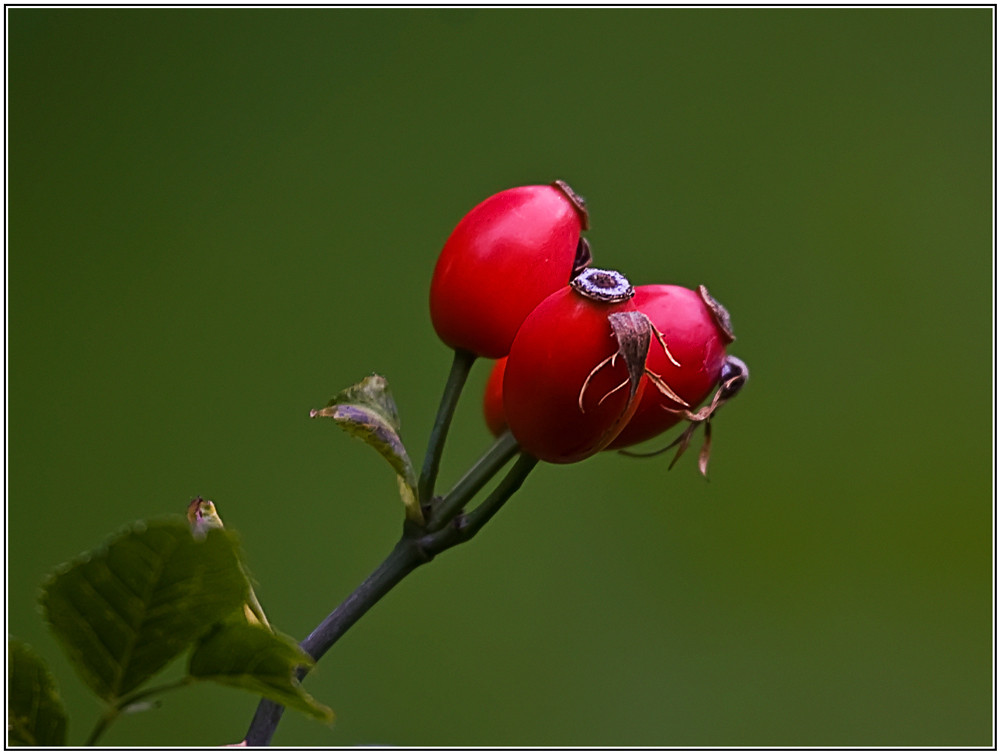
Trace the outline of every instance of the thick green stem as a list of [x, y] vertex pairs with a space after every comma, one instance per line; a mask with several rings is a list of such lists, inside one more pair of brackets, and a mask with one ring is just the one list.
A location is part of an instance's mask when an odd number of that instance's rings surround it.
[[[429, 560], [429, 556], [421, 552], [413, 539], [404, 535], [389, 555], [363, 583], [301, 642], [301, 648], [317, 662], [349, 628], [400, 581], [418, 566]], [[283, 706], [268, 699], [261, 699], [245, 738], [247, 746], [268, 746], [284, 710]], [[300, 681], [309, 670], [301, 666], [298, 671]]]
[[433, 555], [469, 540], [495, 515], [506, 502], [520, 487], [530, 472], [538, 464], [538, 459], [522, 451], [517, 461], [503, 479], [485, 500], [467, 515], [458, 517], [453, 525], [427, 535], [420, 541], [422, 550]]
[[[409, 522], [405, 523], [403, 536], [383, 563], [301, 643], [302, 648], [317, 661], [359, 619], [408, 574], [440, 553], [472, 538], [493, 517], [520, 486], [538, 461], [523, 452], [514, 465], [489, 496], [467, 516], [455, 518], [454, 524], [432, 533]], [[285, 708], [264, 698], [258, 706], [245, 738], [247, 746], [268, 746]], [[470, 497], [486, 483], [485, 469], [493, 468], [493, 475], [503, 464], [497, 465], [499, 458], [508, 452], [508, 442], [498, 443], [479, 461], [483, 468], [482, 477], [473, 482], [468, 473], [458, 485]], [[301, 681], [309, 669], [300, 667], [297, 674]]]
[[501, 434], [490, 448], [462, 477], [436, 507], [426, 526], [427, 531], [437, 531], [459, 513], [468, 501], [480, 491], [518, 451], [519, 446], [509, 431]]
[[538, 464], [538, 459], [526, 453], [522, 452], [512, 468], [491, 495], [482, 503], [465, 517], [459, 527], [462, 541], [466, 541], [472, 538], [500, 509], [506, 502], [521, 486], [530, 472]]
[[421, 551], [414, 540], [404, 535], [381, 565], [301, 643], [301, 648], [317, 662], [341, 636], [363, 615], [408, 574], [421, 564], [429, 561], [431, 557]]
[[452, 365], [429, 439], [428, 446], [418, 484], [419, 503], [426, 506], [432, 498], [445, 439], [460, 395], [472, 366], [476, 358], [476, 354], [456, 348]]

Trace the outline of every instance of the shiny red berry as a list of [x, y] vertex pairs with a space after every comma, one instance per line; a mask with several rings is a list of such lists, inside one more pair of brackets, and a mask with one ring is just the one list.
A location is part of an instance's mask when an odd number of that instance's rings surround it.
[[589, 250], [579, 234], [588, 227], [585, 202], [562, 181], [553, 184], [512, 188], [491, 196], [472, 209], [457, 225], [443, 247], [433, 274], [430, 292], [430, 308], [432, 323], [438, 335], [448, 346], [491, 358], [506, 356], [520, 324], [545, 297], [568, 284], [572, 277], [589, 262]]
[[627, 422], [638, 403], [637, 391], [646, 357], [643, 341], [648, 348], [648, 321], [637, 313], [631, 299], [632, 289], [625, 278], [616, 272], [589, 269], [575, 279], [572, 287], [565, 287], [549, 296], [527, 316], [516, 335], [503, 374], [503, 417], [522, 450], [542, 460], [559, 464], [579, 461], [603, 449]]

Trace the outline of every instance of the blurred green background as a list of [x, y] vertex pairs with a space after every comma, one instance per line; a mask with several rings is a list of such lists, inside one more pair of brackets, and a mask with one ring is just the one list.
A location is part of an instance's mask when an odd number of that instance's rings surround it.
[[[307, 680], [307, 689], [339, 714], [333, 729], [287, 713], [275, 745], [991, 746], [993, 740], [992, 473], [992, 9], [290, 10], [8, 9], [8, 629], [50, 660], [71, 713], [70, 742], [80, 744], [99, 712], [43, 625], [35, 601], [44, 574], [133, 520], [182, 511], [195, 494], [211, 498], [247, 547], [261, 599], [278, 628], [300, 639], [377, 565], [398, 537], [401, 515], [391, 471], [373, 452], [307, 412], [373, 370], [388, 376], [402, 414], [404, 438], [419, 461], [451, 357], [430, 326], [426, 296], [436, 254], [455, 223], [480, 199], [510, 186], [564, 178], [589, 200], [595, 260], [641, 282], [704, 283], [729, 308], [752, 381], [716, 421], [709, 483], [698, 477], [693, 452], [668, 473], [666, 457], [642, 463], [607, 453], [572, 467], [542, 466], [481, 536], [413, 574], [345, 636]], [[119, 721], [102, 741], [109, 745], [213, 745], [240, 740], [257, 702], [244, 692], [208, 686], [168, 697], [160, 709]], [[478, 408], [487, 368], [477, 365], [443, 459], [442, 483], [452, 482], [489, 442]]]

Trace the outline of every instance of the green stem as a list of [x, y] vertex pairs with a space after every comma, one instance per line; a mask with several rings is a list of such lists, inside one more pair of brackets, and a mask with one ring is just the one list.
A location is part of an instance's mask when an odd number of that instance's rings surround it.
[[95, 745], [97, 741], [104, 732], [120, 714], [122, 710], [116, 708], [109, 708], [98, 720], [83, 746], [91, 747]]
[[459, 530], [461, 534], [462, 541], [467, 541], [477, 534], [482, 527], [495, 515], [506, 502], [521, 486], [528, 475], [538, 463], [538, 459], [526, 453], [522, 452], [512, 468], [489, 497], [469, 514], [461, 524]]
[[479, 531], [500, 509], [515, 492], [519, 489], [530, 472], [538, 464], [538, 459], [526, 453], [522, 452], [513, 466], [493, 491], [483, 502], [467, 515], [458, 517], [455, 525], [429, 534], [419, 541], [422, 549], [433, 556], [461, 543], [472, 539]]
[[476, 358], [476, 354], [456, 348], [451, 368], [428, 442], [428, 446], [418, 484], [418, 497], [421, 505], [427, 505], [432, 498], [442, 452], [446, 436], [460, 395], [472, 366]]
[[520, 447], [508, 430], [500, 435], [489, 449], [463, 476], [437, 506], [426, 526], [427, 531], [433, 532], [438, 530], [458, 514], [469, 500], [482, 489], [517, 452]]
[[84, 746], [93, 746], [106, 730], [127, 708], [143, 699], [188, 686], [199, 680], [191, 676], [185, 676], [178, 680], [148, 688], [119, 699], [110, 707], [104, 713], [98, 720], [86, 741]]
[[[301, 647], [317, 661], [352, 626], [408, 574], [440, 553], [473, 538], [519, 488], [538, 461], [524, 452], [489, 497], [467, 516], [456, 519], [456, 524], [431, 533], [407, 520], [403, 535], [383, 563], [301, 643]], [[245, 738], [246, 746], [267, 746], [284, 712], [283, 706], [267, 699], [261, 699]], [[456, 487], [474, 492], [483, 486], [489, 477], [484, 475], [481, 481], [471, 482], [468, 473]], [[507, 448], [507, 443], [498, 443], [484, 457], [480, 463], [491, 457], [496, 464], [496, 456], [502, 455], [496, 448]], [[307, 674], [308, 668], [300, 667], [297, 673], [300, 680]]]
[[[430, 558], [417, 547], [415, 541], [404, 534], [388, 556], [364, 582], [358, 587], [300, 643], [301, 648], [317, 662], [347, 630], [409, 573]], [[269, 699], [262, 699], [258, 706], [244, 740], [248, 746], [267, 746], [284, 712], [284, 706]], [[298, 680], [302, 679], [309, 670], [305, 667], [300, 667], [297, 672]]]

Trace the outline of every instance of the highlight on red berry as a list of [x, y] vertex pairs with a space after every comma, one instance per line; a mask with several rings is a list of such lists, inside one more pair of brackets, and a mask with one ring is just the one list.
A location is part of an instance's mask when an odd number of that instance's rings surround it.
[[549, 185], [522, 186], [499, 192], [480, 203], [463, 217], [445, 243], [434, 270], [430, 291], [430, 310], [433, 327], [441, 339], [449, 347], [496, 359], [508, 354], [516, 332], [530, 312], [550, 294], [568, 285], [574, 275], [590, 263], [589, 247], [579, 234], [589, 226], [585, 201], [561, 180]]
[[554, 463], [570, 463], [582, 460], [604, 449], [625, 425], [638, 405], [638, 390], [651, 337], [647, 319], [637, 311], [632, 301], [633, 289], [622, 274], [612, 271], [587, 269], [572, 284], [550, 295], [527, 316], [517, 333], [505, 364], [502, 382], [503, 417], [522, 450], [542, 460]]

